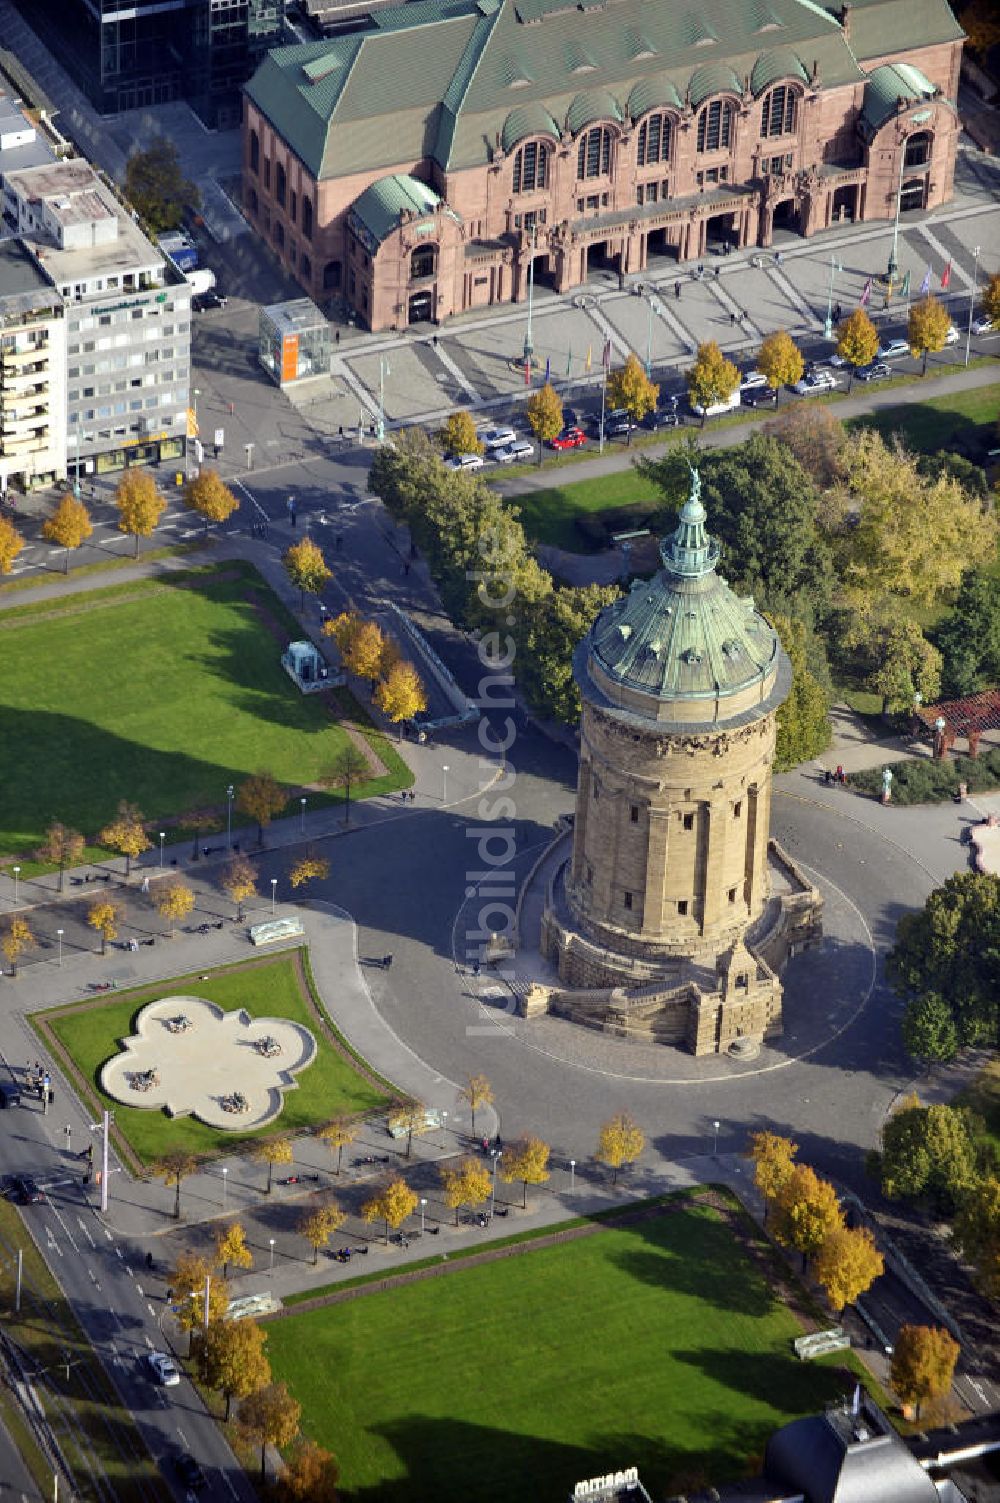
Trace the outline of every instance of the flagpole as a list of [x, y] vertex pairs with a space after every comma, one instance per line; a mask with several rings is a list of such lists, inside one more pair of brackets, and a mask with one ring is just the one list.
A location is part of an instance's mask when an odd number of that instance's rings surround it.
[[978, 271], [978, 261], [981, 247], [977, 244], [974, 248], [974, 273], [973, 282], [970, 288], [969, 305], [965, 357], [965, 366], [969, 366], [972, 327], [974, 311], [975, 296], [977, 291]]
[[833, 327], [832, 309], [833, 305], [834, 277], [837, 266], [835, 256], [831, 253], [830, 262], [830, 275], [828, 297], [828, 304], [824, 328], [824, 336], [828, 339], [832, 337]]
[[602, 364], [603, 370], [602, 374], [601, 403], [601, 413], [599, 435], [599, 453], [603, 454], [604, 443], [605, 439], [605, 416], [606, 394], [606, 386], [608, 370], [608, 362], [602, 358]]

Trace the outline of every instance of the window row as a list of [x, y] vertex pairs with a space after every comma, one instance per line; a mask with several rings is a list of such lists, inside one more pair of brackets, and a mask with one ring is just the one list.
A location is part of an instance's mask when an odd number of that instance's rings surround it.
[[[706, 153], [727, 149], [732, 145], [736, 108], [730, 100], [719, 98], [708, 102], [698, 114], [696, 132], [697, 152]], [[670, 161], [674, 139], [674, 117], [665, 111], [646, 116], [638, 128], [636, 161], [639, 168]], [[551, 148], [542, 141], [526, 142], [514, 155], [512, 186], [515, 195], [548, 188]], [[585, 130], [579, 138], [577, 150], [577, 180], [582, 180], [609, 175], [611, 169], [612, 133], [610, 126], [598, 125]], [[771, 138], [794, 134], [798, 124], [798, 92], [789, 86], [778, 85], [763, 99], [761, 136]]]
[[[304, 196], [300, 198], [296, 191], [288, 186], [286, 170], [282, 162], [275, 162], [273, 195], [280, 208], [287, 208], [292, 223], [297, 225], [301, 211], [301, 230], [306, 239], [312, 239], [314, 223], [314, 210], [312, 198]], [[250, 131], [250, 168], [255, 176], [260, 176], [263, 164], [263, 183], [266, 190], [271, 191], [272, 181], [272, 163], [270, 158], [261, 159], [259, 136], [255, 130]], [[258, 213], [257, 191], [250, 189], [250, 212]]]

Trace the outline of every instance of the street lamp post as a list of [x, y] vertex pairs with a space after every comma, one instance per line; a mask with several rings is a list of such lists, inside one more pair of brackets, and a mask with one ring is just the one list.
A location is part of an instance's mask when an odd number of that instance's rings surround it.
[[269, 1272], [273, 1272], [274, 1256], [275, 1238], [271, 1237], [269, 1241], [270, 1258], [269, 1265]]
[[653, 318], [653, 296], [650, 292], [646, 297], [647, 305], [647, 346], [645, 367], [647, 378], [651, 378], [652, 368], [652, 340]]
[[222, 1201], [223, 1209], [225, 1212], [227, 1205], [228, 1166], [222, 1166], [221, 1168], [223, 1191]]
[[164, 850], [165, 832], [161, 831], [159, 833], [160, 850], [159, 861], [160, 868], [162, 871], [164, 864]]
[[18, 906], [18, 895], [19, 877], [21, 869], [19, 865], [13, 865], [12, 870], [14, 881], [14, 906]]
[[58, 940], [58, 964], [61, 969], [62, 963], [62, 946], [64, 930], [62, 928], [58, 928], [56, 932]]
[[974, 248], [974, 274], [972, 283], [970, 287], [965, 357], [965, 365], [968, 366], [970, 358], [971, 337], [978, 278], [978, 261], [981, 247], [977, 244]]
[[300, 799], [300, 832], [303, 836], [305, 832], [305, 823], [304, 825], [307, 799], [304, 795]]
[[449, 769], [448, 764], [442, 764], [442, 786], [443, 790], [442, 797], [442, 803], [447, 804], [447, 776]]
[[420, 1215], [421, 1221], [420, 1225], [421, 1235], [423, 1235], [425, 1230], [425, 1208], [427, 1204], [427, 1198], [420, 1198]]
[[569, 1161], [570, 1165], [571, 1180], [570, 1189], [571, 1193], [573, 1193], [575, 1189], [575, 1174], [576, 1160], [572, 1159]]
[[832, 337], [833, 331], [833, 309], [834, 281], [835, 273], [841, 269], [834, 255], [830, 255], [830, 272], [828, 294], [828, 303], [824, 326], [824, 336], [828, 339]]
[[523, 348], [523, 354], [526, 368], [533, 354], [532, 324], [534, 273], [534, 258], [537, 241], [537, 227], [533, 222], [532, 227], [532, 253], [529, 261], [528, 276], [528, 293], [527, 324]]
[[900, 152], [899, 180], [898, 180], [892, 244], [887, 271], [888, 278], [890, 285], [898, 273], [898, 240], [905, 150], [905, 145]]
[[272, 898], [272, 918], [275, 913], [277, 878], [271, 878]]
[[384, 392], [385, 376], [391, 374], [391, 369], [386, 358], [380, 355], [379, 360], [379, 405], [376, 434], [379, 443], [383, 443], [385, 436], [385, 411]]
[[718, 1143], [718, 1137], [721, 1123], [717, 1120], [714, 1120], [712, 1124], [714, 1133], [713, 1155], [717, 1157]]
[[498, 1162], [503, 1157], [502, 1150], [495, 1149], [492, 1151], [493, 1167], [491, 1202], [491, 1216], [495, 1209], [496, 1185]]
[[231, 835], [232, 825], [232, 813], [234, 793], [234, 787], [231, 783], [226, 789], [227, 801], [227, 850], [231, 850], [232, 846], [232, 839]]

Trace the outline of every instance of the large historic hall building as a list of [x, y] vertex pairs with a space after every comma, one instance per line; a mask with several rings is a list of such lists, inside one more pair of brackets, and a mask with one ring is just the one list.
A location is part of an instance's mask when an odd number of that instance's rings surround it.
[[371, 329], [393, 328], [527, 296], [528, 266], [562, 292], [583, 284], [598, 264], [627, 274], [643, 272], [659, 257], [685, 262], [713, 247], [769, 246], [778, 226], [809, 236], [835, 222], [885, 220], [902, 208], [933, 208], [951, 196], [958, 126], [955, 110], [963, 34], [943, 0], [475, 0], [417, 0], [375, 13], [362, 31], [270, 52], [245, 91], [243, 201], [250, 220], [309, 294], [321, 303], [342, 303]]

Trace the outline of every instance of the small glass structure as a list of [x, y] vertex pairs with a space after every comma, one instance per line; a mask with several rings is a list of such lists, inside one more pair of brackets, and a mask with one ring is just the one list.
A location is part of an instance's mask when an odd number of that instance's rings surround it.
[[330, 337], [328, 320], [311, 300], [304, 298], [262, 308], [259, 317], [259, 339], [258, 352], [260, 363], [276, 383], [283, 388], [297, 381], [328, 374], [330, 367]]

